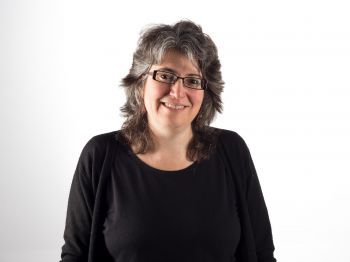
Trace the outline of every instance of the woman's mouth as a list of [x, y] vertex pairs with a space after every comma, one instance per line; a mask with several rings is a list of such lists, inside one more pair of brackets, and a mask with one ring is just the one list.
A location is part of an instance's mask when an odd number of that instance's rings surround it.
[[179, 104], [174, 104], [166, 102], [161, 102], [161, 104], [170, 109], [177, 110], [183, 110], [186, 106], [187, 108], [187, 106]]

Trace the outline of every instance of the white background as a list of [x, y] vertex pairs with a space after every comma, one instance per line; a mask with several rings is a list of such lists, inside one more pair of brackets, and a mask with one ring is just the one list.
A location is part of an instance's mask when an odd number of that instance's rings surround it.
[[226, 83], [223, 95], [224, 113], [218, 116], [213, 126], [234, 130], [244, 138], [249, 147], [256, 166], [270, 215], [276, 249], [275, 254], [278, 261], [295, 262], [350, 261], [349, 245], [350, 227], [349, 199], [350, 111], [350, 8], [346, 1], [214, 1], [89, 1], [85, 0], [49, 1], [2, 0], [0, 6], [0, 110], [0, 176], [0, 261], [58, 261], [60, 257], [68, 196], [72, 176], [82, 148], [92, 136], [119, 129], [122, 122], [118, 108], [125, 102], [123, 90], [119, 86], [121, 78], [128, 73], [140, 31], [147, 25], [157, 23], [173, 23], [181, 19], [188, 18], [201, 25], [217, 45], [222, 65], [223, 78]]

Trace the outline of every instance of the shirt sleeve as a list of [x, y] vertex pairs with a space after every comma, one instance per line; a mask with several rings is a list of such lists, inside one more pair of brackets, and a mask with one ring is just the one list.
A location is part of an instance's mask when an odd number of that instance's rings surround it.
[[246, 144], [242, 138], [241, 142], [243, 143], [242, 147], [244, 158], [244, 168], [246, 172], [246, 198], [248, 206], [248, 210], [250, 218], [255, 241], [256, 253], [259, 262], [276, 262], [273, 253], [275, 248], [274, 246], [271, 226], [267, 209], [258, 177], [250, 152]]
[[91, 166], [90, 155], [90, 148], [91, 140], [83, 149], [74, 173], [69, 194], [65, 228], [64, 233], [64, 244], [62, 247], [61, 262], [70, 262], [87, 261], [89, 247], [91, 228], [93, 210], [94, 196], [91, 175], [89, 171], [89, 166]]

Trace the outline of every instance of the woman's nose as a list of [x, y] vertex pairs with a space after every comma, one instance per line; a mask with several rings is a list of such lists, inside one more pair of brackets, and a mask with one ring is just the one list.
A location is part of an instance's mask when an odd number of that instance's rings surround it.
[[170, 86], [170, 95], [177, 99], [179, 98], [183, 98], [185, 95], [185, 86], [184, 88], [182, 79], [178, 79], [174, 84]]

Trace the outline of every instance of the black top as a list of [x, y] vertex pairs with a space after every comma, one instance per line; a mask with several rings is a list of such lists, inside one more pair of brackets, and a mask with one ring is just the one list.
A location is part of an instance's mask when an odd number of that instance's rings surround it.
[[208, 261], [225, 262], [234, 261], [234, 255], [240, 236], [240, 225], [237, 213], [233, 187], [228, 186], [232, 183], [232, 179], [226, 170], [217, 153], [211, 155], [210, 159], [193, 164], [184, 169], [176, 171], [163, 171], [152, 167], [140, 160], [125, 144], [118, 153], [118, 161], [113, 162], [111, 175], [107, 184], [107, 199], [108, 207], [103, 232], [107, 248], [114, 261], [152, 262], [175, 261]]
[[74, 174], [69, 197], [63, 247], [61, 256], [62, 262], [73, 261], [103, 262], [114, 261], [128, 262], [165, 261], [202, 261], [275, 262], [273, 254], [274, 247], [269, 217], [253, 162], [244, 140], [236, 133], [232, 131], [217, 129], [220, 133], [216, 149], [209, 159], [177, 171], [162, 171], [149, 166], [137, 157], [119, 138], [119, 130], [95, 136], [88, 141], [82, 151]]

